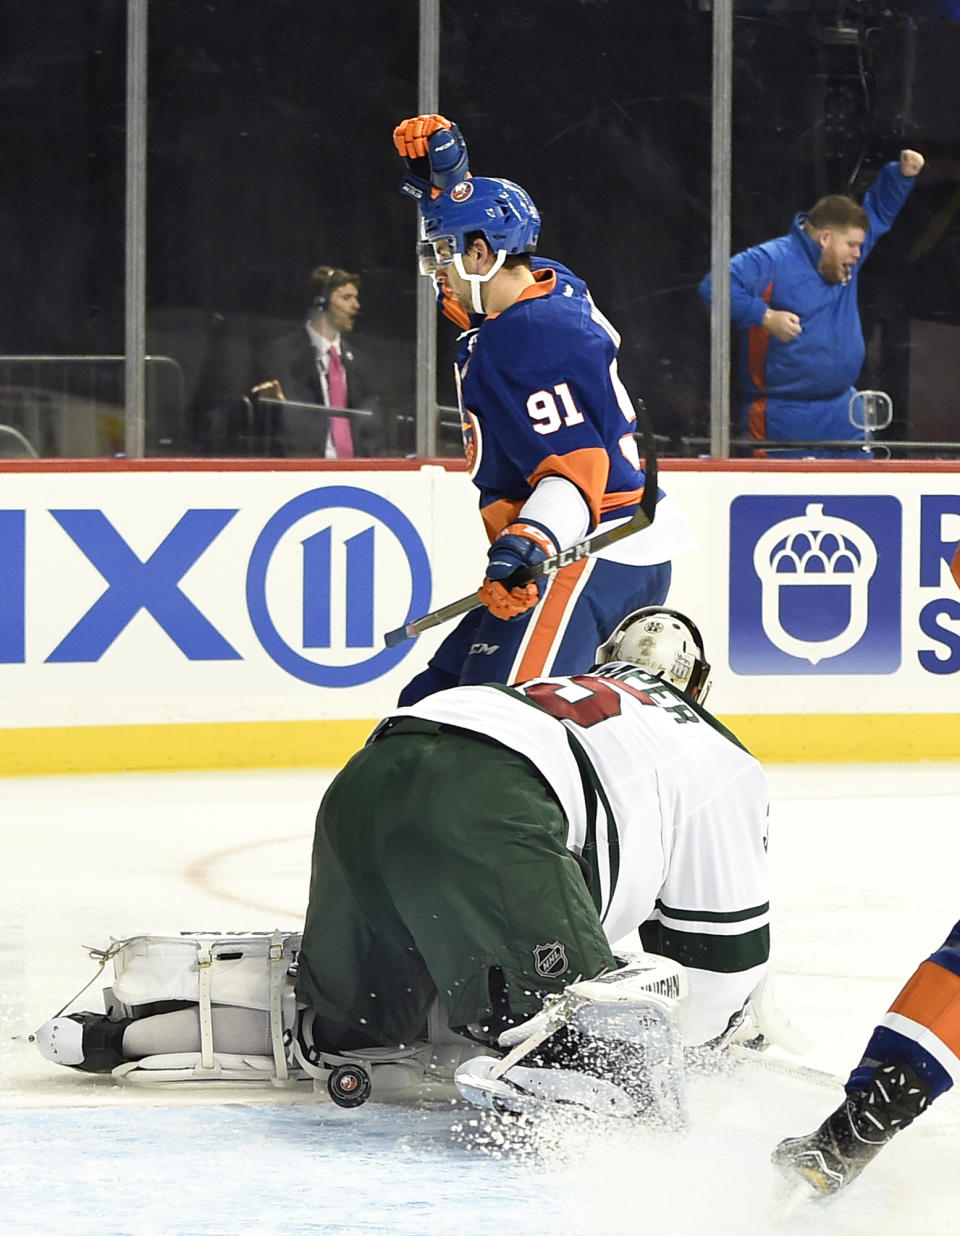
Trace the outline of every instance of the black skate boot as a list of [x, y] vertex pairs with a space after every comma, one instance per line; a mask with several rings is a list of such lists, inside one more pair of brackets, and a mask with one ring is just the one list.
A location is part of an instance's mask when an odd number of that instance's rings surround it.
[[847, 1095], [842, 1105], [811, 1135], [783, 1140], [773, 1152], [772, 1162], [786, 1178], [805, 1181], [820, 1195], [831, 1195], [855, 1179], [891, 1138], [925, 1110], [930, 1098], [930, 1089], [909, 1066], [888, 1065], [879, 1069], [865, 1091], [854, 1091]]
[[109, 1073], [127, 1060], [122, 1051], [123, 1034], [133, 1019], [112, 1020], [104, 1014], [85, 1011], [69, 1014], [61, 1014], [45, 1023], [32, 1037], [42, 1055], [53, 1062], [93, 1073]]

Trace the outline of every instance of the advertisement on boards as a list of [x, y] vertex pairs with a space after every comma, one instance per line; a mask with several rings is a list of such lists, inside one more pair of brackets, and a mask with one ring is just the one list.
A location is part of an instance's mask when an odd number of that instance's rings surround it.
[[[353, 722], [351, 743], [391, 707], [449, 629], [445, 626], [389, 649], [384, 633], [477, 589], [487, 548], [472, 486], [463, 472], [430, 465], [407, 470], [351, 471], [189, 469], [20, 472], [6, 474], [0, 522], [0, 725], [8, 749], [22, 750], [29, 734], [112, 727], [111, 741], [123, 747], [122, 727], [173, 729], [190, 727], [194, 746], [207, 726], [218, 751], [245, 725], [263, 749], [264, 726], [312, 724], [308, 744]], [[672, 462], [662, 472], [662, 484], [687, 514], [698, 548], [677, 558], [668, 602], [697, 619], [715, 670], [711, 707], [767, 740], [774, 729], [759, 722], [793, 717], [811, 733], [838, 718], [823, 743], [844, 743], [850, 717], [886, 718], [892, 727], [929, 721], [923, 742], [941, 759], [960, 730], [960, 473], [943, 468], [840, 471], [699, 469]]]
[[477, 587], [486, 544], [467, 478], [436, 467], [407, 472], [334, 474], [205, 471], [8, 476], [5, 507], [0, 513], [0, 677], [6, 681], [0, 712], [3, 726], [130, 724], [377, 716], [393, 702], [401, 686], [421, 669], [443, 631], [387, 649], [382, 638], [387, 631]]

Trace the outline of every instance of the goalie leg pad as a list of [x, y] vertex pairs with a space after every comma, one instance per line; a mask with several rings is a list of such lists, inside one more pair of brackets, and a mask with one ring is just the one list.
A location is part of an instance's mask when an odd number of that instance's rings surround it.
[[[201, 1035], [199, 1009], [194, 1006], [181, 1010], [133, 1020], [124, 1035], [123, 1048], [125, 1060], [139, 1059], [159, 1054], [182, 1053], [199, 1053], [201, 1049]], [[211, 1011], [213, 1039], [216, 1053], [268, 1056], [272, 1054], [272, 1046], [269, 1017], [265, 1012], [233, 1006], [214, 1006]]]
[[[107, 994], [108, 1003], [125, 1011], [145, 1011], [150, 1005], [137, 1003], [147, 995], [154, 1004], [159, 999], [185, 999], [195, 1004], [199, 1036], [199, 1051], [173, 1051], [169, 1048], [182, 1046], [173, 1034], [168, 1051], [145, 1056], [113, 1071], [119, 1079], [146, 1082], [202, 1080], [267, 1080], [278, 1086], [304, 1078], [301, 1072], [290, 1073], [288, 1055], [297, 1017], [294, 987], [301, 935], [277, 932], [230, 936], [138, 937], [121, 943], [114, 953], [115, 982]], [[247, 1016], [253, 1009], [267, 1016], [269, 1033], [264, 1043], [263, 1019]], [[217, 1023], [227, 1032], [226, 1041], [217, 1041]]]
[[35, 1043], [47, 1060], [88, 1071], [111, 1072], [117, 1081], [142, 1084], [207, 1081], [254, 1082], [277, 1085], [312, 1082], [315, 1092], [326, 1095], [329, 1074], [346, 1063], [355, 1063], [371, 1073], [373, 1097], [383, 1101], [457, 1097], [452, 1075], [464, 1057], [477, 1055], [477, 1045], [449, 1031], [447, 1009], [437, 1001], [429, 1011], [425, 1040], [403, 1047], [327, 1053], [313, 1041], [313, 1011], [297, 1006], [294, 988], [300, 936], [278, 932], [229, 935], [136, 936], [93, 952], [103, 966], [112, 961], [115, 978], [103, 992], [105, 1012], [61, 1012], [26, 1039]]
[[[301, 935], [277, 932], [230, 935], [140, 936], [118, 941], [92, 953], [103, 965], [113, 962], [114, 982], [103, 992], [106, 1012], [59, 1013], [31, 1037], [46, 1058], [88, 1071], [111, 1072], [120, 1079], [157, 1081], [252, 1079], [280, 1084], [305, 1077], [301, 1071], [292, 1076], [287, 1058], [298, 1011], [293, 987]], [[179, 1012], [164, 1032], [164, 1020], [172, 1009], [183, 1010], [190, 1024], [186, 1041]], [[125, 1032], [133, 1023], [149, 1019], [155, 1026], [139, 1028], [127, 1044]], [[229, 1032], [222, 1043], [215, 1042], [216, 1021]]]

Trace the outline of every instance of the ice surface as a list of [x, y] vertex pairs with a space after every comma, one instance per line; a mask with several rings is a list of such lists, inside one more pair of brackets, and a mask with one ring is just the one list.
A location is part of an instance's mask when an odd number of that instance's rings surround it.
[[[193, 1087], [145, 1090], [55, 1067], [11, 1036], [36, 1028], [97, 973], [82, 947], [141, 932], [298, 929], [306, 901], [313, 816], [329, 774], [299, 771], [66, 777], [0, 780], [0, 1135], [0, 1232], [141, 1235], [311, 1232], [483, 1236], [499, 1231], [588, 1236], [670, 1232], [670, 1236], [787, 1236], [960, 1232], [960, 1184], [955, 1167], [960, 1127], [960, 1101], [953, 1091], [888, 1147], [853, 1187], [829, 1204], [786, 1208], [767, 1158], [780, 1137], [809, 1131], [833, 1108], [837, 1093], [831, 1087], [786, 1079], [759, 1068], [690, 1080], [691, 1133], [683, 1141], [565, 1118], [524, 1133], [463, 1107], [439, 1105], [421, 1111], [371, 1104], [350, 1113], [297, 1093]], [[816, 1042], [805, 1064], [841, 1075], [855, 1062], [872, 1026], [919, 960], [939, 944], [960, 913], [956, 871], [960, 844], [960, 769], [938, 764], [898, 767], [772, 767], [773, 934], [778, 1003]], [[100, 976], [80, 1003], [99, 1008]]]

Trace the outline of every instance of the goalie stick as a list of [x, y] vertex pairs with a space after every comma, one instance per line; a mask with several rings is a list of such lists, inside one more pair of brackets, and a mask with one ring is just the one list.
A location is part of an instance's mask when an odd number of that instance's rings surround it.
[[[641, 401], [638, 410], [638, 429], [633, 434], [644, 455], [645, 480], [643, 494], [635, 512], [626, 522], [586, 538], [533, 566], [517, 582], [522, 584], [547, 575], [552, 575], [585, 557], [651, 525], [655, 519], [658, 489], [658, 469], [651, 424]], [[483, 603], [475, 592], [384, 634], [384, 643], [388, 648], [397, 646], [431, 628], [480, 607]]]

